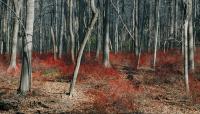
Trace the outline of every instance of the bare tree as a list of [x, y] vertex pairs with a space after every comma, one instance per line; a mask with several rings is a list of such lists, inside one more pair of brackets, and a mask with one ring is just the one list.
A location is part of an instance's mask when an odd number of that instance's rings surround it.
[[186, 20], [185, 23], [185, 43], [184, 50], [185, 48], [184, 53], [185, 53], [184, 56], [185, 54], [184, 58], [185, 62], [184, 67], [185, 65], [184, 70], [185, 78], [186, 90], [188, 94], [189, 92], [189, 87], [188, 74], [188, 34], [187, 36], [188, 32], [187, 33], [188, 29], [188, 20]]
[[[192, 1], [190, 0], [186, 0], [184, 1], [185, 3], [187, 8], [185, 9], [186, 11], [185, 27], [185, 38], [184, 43], [185, 41], [184, 52], [184, 62], [185, 60], [184, 69], [185, 80], [186, 90], [186, 91], [188, 95], [190, 91], [189, 86], [189, 78], [188, 73], [189, 73], [188, 69], [193, 69], [194, 66], [191, 64], [195, 64], [193, 62], [194, 60], [193, 55], [194, 57], [193, 52], [194, 54], [193, 50], [194, 52], [193, 45], [194, 45], [193, 42], [193, 36], [192, 21]], [[189, 49], [188, 47], [189, 44]], [[189, 43], [188, 41], [189, 39]]]
[[188, 25], [189, 23], [188, 27], [189, 41], [189, 65], [188, 63], [189, 70], [194, 71], [195, 68], [194, 63], [194, 44], [193, 29], [193, 17], [192, 19], [193, 15], [193, 11], [192, 13], [193, 8], [193, 4], [192, 0], [189, 0], [188, 3], [188, 9], [187, 7], [188, 13], [188, 17], [189, 15], [188, 20]]
[[158, 42], [159, 33], [160, 19], [160, 10], [161, 0], [158, 0], [157, 7], [157, 19], [156, 28], [155, 41], [154, 49], [154, 53], [153, 66], [155, 70], [156, 64], [157, 50]]
[[[102, 33], [101, 30], [102, 27], [101, 24], [102, 19], [101, 21], [102, 17], [101, 19], [101, 14], [99, 11], [98, 22], [97, 30], [98, 29], [97, 33], [98, 31], [97, 36], [97, 40], [96, 53], [96, 59], [100, 58], [99, 57], [100, 52], [101, 48], [101, 40], [102, 42], [101, 33]], [[97, 6], [99, 9], [100, 11], [101, 7], [100, 0], [98, 0], [97, 5]]]
[[73, 30], [73, 0], [70, 0], [70, 6], [69, 4], [70, 10], [70, 22], [69, 23], [70, 29], [71, 43], [71, 59], [73, 64], [75, 64], [75, 53], [74, 55], [75, 47], [75, 40]]
[[14, 29], [12, 43], [12, 51], [10, 64], [8, 70], [10, 70], [14, 68], [15, 70], [16, 66], [16, 63], [17, 49], [18, 33], [19, 29], [19, 22], [18, 17], [20, 16], [20, 12], [22, 3], [22, 0], [14, 0], [14, 4], [17, 18], [16, 16], [15, 20]]
[[86, 44], [90, 37], [95, 24], [98, 18], [98, 13], [99, 15], [97, 8], [96, 10], [95, 2], [94, 0], [90, 0], [91, 5], [90, 5], [92, 10], [93, 16], [89, 26], [86, 33], [82, 44], [79, 50], [78, 56], [77, 60], [76, 65], [73, 76], [73, 79], [70, 86], [70, 96], [74, 95], [73, 94], [74, 89], [78, 74], [79, 70], [82, 57], [84, 49], [86, 45]]
[[139, 36], [138, 33], [139, 35], [139, 29], [138, 31], [139, 27], [139, 23], [138, 20], [139, 22], [138, 15], [139, 17], [138, 12], [139, 12], [138, 7], [139, 2], [140, 1], [136, 0], [134, 2], [134, 6], [135, 10], [134, 8], [135, 12], [135, 30], [134, 28], [135, 32], [135, 35], [134, 33], [135, 37], [134, 36], [135, 40], [135, 53], [138, 57], [139, 53], [139, 38], [138, 40]]
[[[64, 29], [64, 5], [62, 5], [61, 12], [61, 26], [60, 35], [59, 48], [59, 58], [63, 57], [62, 56], [63, 47], [63, 43]], [[62, 3], [60, 4], [64, 4], [64, 0], [62, 0]]]
[[[116, 55], [116, 53], [117, 53], [119, 49], [118, 50], [119, 46], [119, 30], [118, 32], [119, 28], [119, 15], [117, 15], [116, 19], [115, 28], [115, 36], [114, 43], [115, 41], [114, 45], [115, 49], [114, 47], [115, 51], [114, 49]], [[116, 6], [117, 10], [117, 14], [120, 14], [119, 0], [115, 1], [117, 2], [117, 8]]]
[[105, 3], [106, 6], [105, 9], [106, 7], [105, 12], [104, 22], [103, 35], [103, 42], [104, 44], [103, 47], [104, 45], [103, 49], [104, 47], [103, 52], [103, 63], [105, 67], [110, 67], [110, 63], [109, 56], [110, 51], [109, 44], [110, 40], [109, 36], [110, 38], [109, 33], [109, 17], [110, 7], [109, 9], [110, 0], [106, 0]]
[[57, 58], [57, 50], [58, 52], [57, 46], [56, 39], [52, 26], [51, 28], [51, 34], [52, 38], [53, 48], [54, 60], [58, 59]]
[[26, 25], [25, 38], [23, 40], [23, 55], [21, 75], [20, 81], [20, 85], [18, 91], [21, 94], [26, 95], [28, 91], [31, 91], [32, 79], [32, 68], [31, 64], [32, 54], [32, 40], [33, 32], [34, 16], [34, 2], [36, 1], [32, 0], [27, 0], [27, 10]]

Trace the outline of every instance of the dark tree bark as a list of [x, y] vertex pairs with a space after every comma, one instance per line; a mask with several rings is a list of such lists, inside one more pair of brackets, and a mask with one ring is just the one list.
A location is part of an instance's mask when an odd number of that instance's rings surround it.
[[[101, 28], [101, 20], [102, 22], [101, 17], [101, 13], [99, 13], [98, 20], [97, 33], [98, 31], [97, 36], [97, 38], [96, 43], [97, 41], [96, 46], [96, 59], [100, 58], [99, 57], [100, 52], [101, 48], [101, 40], [102, 42], [101, 33], [102, 33], [101, 30], [102, 26]], [[98, 5], [99, 10], [101, 10], [100, 0], [98, 0], [97, 7]]]
[[63, 3], [64, 5], [64, 0], [62, 0], [61, 3], [62, 4], [61, 11], [61, 24], [60, 33], [59, 46], [59, 58], [61, 59], [62, 58], [63, 44], [64, 28], [64, 7]]

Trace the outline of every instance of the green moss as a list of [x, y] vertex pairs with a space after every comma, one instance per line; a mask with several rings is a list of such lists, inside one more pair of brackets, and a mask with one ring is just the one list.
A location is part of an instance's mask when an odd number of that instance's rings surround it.
[[46, 77], [52, 76], [56, 76], [60, 75], [60, 73], [58, 69], [54, 68], [50, 69], [48, 69], [43, 71], [42, 75]]

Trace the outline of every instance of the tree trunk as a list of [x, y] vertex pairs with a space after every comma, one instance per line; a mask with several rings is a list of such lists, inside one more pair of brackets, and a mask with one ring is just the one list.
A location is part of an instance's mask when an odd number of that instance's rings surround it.
[[[3, 32], [2, 45], [2, 54], [5, 54], [6, 52], [6, 37], [7, 39], [8, 31], [7, 32], [8, 28], [7, 30], [8, 23], [7, 25], [8, 21], [7, 17], [9, 12], [8, 13], [8, 8], [5, 8], [4, 11], [5, 12], [3, 16]], [[7, 0], [7, 5], [10, 5], [8, 3], [10, 2], [8, 1]]]
[[19, 22], [18, 17], [20, 16], [20, 12], [21, 8], [22, 0], [14, 0], [14, 4], [17, 18], [16, 16], [15, 21], [13, 34], [12, 45], [12, 51], [10, 64], [8, 70], [11, 70], [16, 68], [16, 64], [17, 50], [18, 35], [19, 27]]
[[176, 9], [176, 13], [175, 26], [175, 37], [177, 40], [178, 34], [178, 26], [179, 12], [179, 7], [178, 6], [179, 0], [176, 0], [175, 9]]
[[[58, 19], [58, 0], [55, 0], [55, 34], [54, 37], [55, 37], [55, 41], [56, 41], [56, 46], [58, 46], [57, 42], [58, 42], [58, 20], [57, 20]], [[58, 47], [56, 47], [58, 49]], [[57, 56], [57, 55], [56, 55]], [[56, 57], [57, 58], [57, 57]]]
[[192, 15], [193, 17], [192, 10], [192, 3], [193, 5], [192, 0], [187, 1], [189, 2], [188, 5], [188, 13], [189, 17], [188, 24], [188, 30], [189, 34], [188, 32], [189, 36], [189, 51], [188, 49], [189, 53], [189, 65], [188, 63], [189, 70], [194, 71], [195, 67], [194, 66], [194, 44], [193, 29], [193, 24]]
[[[61, 18], [61, 29], [60, 33], [61, 31], [60, 35], [59, 48], [59, 57], [61, 60], [62, 56], [63, 46], [63, 42], [64, 28], [64, 5], [62, 5]], [[62, 0], [62, 4], [64, 4], [64, 0]]]
[[[152, 51], [151, 50], [151, 43], [153, 35], [153, 28], [154, 30], [153, 26], [153, 24], [154, 26], [153, 21], [154, 23], [153, 18], [154, 20], [153, 15], [154, 17], [153, 12], [153, 6], [150, 1], [150, 5], [149, 8], [150, 6], [149, 11], [150, 9], [149, 14], [149, 35], [148, 48], [148, 52]], [[152, 1], [154, 2], [154, 0], [149, 0]]]
[[85, 0], [79, 0], [79, 31], [78, 29], [79, 37], [79, 43], [80, 45], [83, 41], [85, 29], [84, 31], [85, 26], [84, 28], [84, 21], [85, 23], [84, 18], [85, 15], [84, 14], [86, 9], [85, 8], [86, 5]]
[[[42, 52], [43, 48], [42, 50], [43, 42], [43, 33], [44, 35], [43, 30], [43, 20], [42, 16], [40, 18], [40, 24], [39, 33], [40, 31], [39, 35], [40, 39], [38, 40], [40, 41], [39, 46], [40, 50], [39, 48], [39, 53], [42, 54]], [[42, 10], [43, 5], [43, 1], [41, 1], [40, 4], [40, 10]], [[42, 15], [42, 11], [40, 11], [40, 16], [41, 14]]]
[[135, 0], [135, 27], [136, 25], [135, 30], [135, 53], [138, 57], [139, 53], [139, 37], [138, 33], [139, 35], [139, 29], [138, 31], [139, 27], [139, 21], [138, 16], [139, 18], [138, 11], [139, 13], [138, 8], [139, 1], [137, 0]]
[[[102, 29], [101, 31], [102, 25], [101, 27], [102, 22], [101, 24], [102, 20], [101, 21], [102, 17], [101, 19], [101, 13], [99, 12], [98, 20], [97, 33], [98, 31], [97, 36], [97, 38], [96, 43], [97, 41], [96, 46], [96, 59], [100, 58], [99, 57], [100, 52], [101, 48], [102, 40], [101, 35], [102, 37], [101, 33], [102, 35]], [[99, 11], [102, 9], [100, 2], [100, 0], [98, 0], [97, 5], [99, 9]]]
[[[172, 0], [171, 7], [172, 7], [171, 14], [171, 24], [170, 35], [170, 39], [175, 39], [174, 38], [174, 34], [175, 36], [174, 31], [174, 27], [175, 23], [174, 25], [175, 21], [175, 7], [176, 1], [174, 0]], [[170, 40], [172, 41], [174, 40]]]
[[157, 50], [158, 42], [159, 33], [160, 19], [160, 10], [161, 0], [158, 0], [157, 7], [157, 21], [156, 28], [155, 41], [154, 49], [154, 53], [153, 66], [155, 70], [156, 64]]
[[189, 82], [188, 78], [189, 80], [188, 75], [188, 19], [186, 19], [185, 22], [185, 39], [184, 44], [185, 42], [184, 51], [184, 62], [185, 60], [184, 65], [184, 70], [185, 78], [186, 92], [189, 93]]
[[[134, 1], [134, 3], [132, 4], [134, 4], [132, 12], [132, 30], [133, 34], [132, 32], [133, 36], [132, 34], [133, 38], [135, 35], [135, 26], [136, 28], [135, 23], [135, 0]], [[136, 41], [132, 40], [132, 49], [134, 52], [134, 42]], [[135, 39], [135, 38], [134, 37], [134, 39]]]
[[114, 47], [115, 51], [115, 55], [117, 53], [119, 49], [118, 50], [119, 46], [119, 41], [118, 43], [119, 39], [119, 31], [118, 33], [119, 25], [119, 15], [118, 14], [120, 14], [119, 4], [119, 0], [117, 0], [117, 15], [115, 26], [115, 44], [114, 42], [115, 48]]
[[101, 48], [101, 19], [99, 14], [98, 23], [98, 29], [97, 27], [98, 31], [97, 36], [97, 41], [96, 54], [96, 59], [100, 58], [99, 57], [100, 52]]
[[94, 26], [98, 18], [98, 11], [95, 6], [95, 1], [93, 0], [91, 0], [91, 6], [93, 14], [93, 18], [92, 19], [89, 27], [86, 33], [82, 44], [79, 51], [77, 60], [75, 69], [74, 71], [73, 80], [70, 86], [70, 96], [74, 95], [73, 94], [74, 89], [78, 74], [79, 70], [82, 57], [85, 46], [87, 42], [90, 37]]
[[[7, 31], [6, 44], [6, 53], [9, 54], [10, 52], [10, 25], [9, 27], [10, 21], [10, 13], [11, 13], [8, 7], [7, 10]], [[7, 4], [9, 8], [11, 5], [11, 4], [10, 0], [7, 0]]]
[[32, 0], [27, 0], [27, 12], [26, 25], [26, 29], [25, 34], [26, 32], [25, 38], [23, 40], [23, 53], [22, 68], [21, 73], [20, 84], [18, 92], [23, 95], [26, 95], [28, 91], [31, 91], [32, 75], [32, 68], [31, 64], [32, 54], [32, 40], [33, 32], [34, 16], [34, 2], [36, 1]]
[[181, 29], [181, 33], [182, 31], [181, 36], [181, 41], [182, 39], [181, 45], [182, 43], [181, 47], [181, 51], [183, 56], [184, 56], [185, 49], [184, 51], [185, 47], [184, 49], [185, 39], [184, 40], [185, 32], [185, 15], [183, 14], [181, 18], [183, 23], [182, 22]]
[[190, 91], [189, 86], [189, 69], [192, 69], [192, 64], [194, 63], [192, 63], [194, 60], [194, 54], [193, 45], [194, 47], [193, 40], [193, 36], [192, 21], [192, 2], [191, 0], [187, 0], [185, 4], [186, 4], [187, 8], [185, 9], [186, 11], [185, 27], [185, 44], [184, 49], [185, 47], [184, 53], [185, 51], [184, 56], [184, 62], [185, 60], [184, 64], [185, 62], [184, 67], [184, 72], [185, 78], [186, 92], [188, 96]]
[[73, 64], [75, 64], [75, 53], [74, 55], [75, 47], [75, 40], [73, 30], [73, 0], [70, 0], [70, 24], [69, 22], [70, 26], [70, 30], [71, 42], [71, 59]]
[[104, 33], [103, 32], [104, 37], [103, 35], [104, 42], [103, 57], [103, 63], [105, 67], [110, 67], [111, 65], [110, 64], [109, 55], [110, 51], [109, 44], [110, 39], [109, 38], [109, 11], [110, 13], [109, 8], [110, 0], [106, 0], [105, 4], [106, 4], [105, 14], [104, 21], [104, 31], [103, 29]]
[[57, 58], [57, 48], [55, 35], [52, 27], [51, 28], [51, 34], [52, 38], [53, 48], [54, 60], [58, 59]]

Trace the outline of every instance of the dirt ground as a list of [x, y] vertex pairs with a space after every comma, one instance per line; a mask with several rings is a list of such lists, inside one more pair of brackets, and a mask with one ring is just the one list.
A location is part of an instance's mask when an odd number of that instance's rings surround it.
[[129, 113], [134, 114], [200, 114], [200, 55], [195, 55], [196, 71], [190, 75], [190, 97], [186, 96], [185, 91], [183, 71], [183, 62], [181, 55], [178, 51], [170, 51], [166, 53], [159, 52], [156, 70], [151, 68], [152, 55], [148, 53], [142, 54], [141, 57], [138, 68], [136, 68], [137, 58], [128, 53], [120, 53], [116, 55], [112, 54], [110, 55], [112, 66], [111, 68], [105, 69], [101, 64], [101, 58], [95, 61], [93, 54], [85, 54], [85, 57], [82, 62], [77, 84], [74, 93], [73, 97], [69, 97], [67, 94], [69, 90], [69, 84], [72, 78], [74, 65], [70, 64], [68, 56], [63, 56], [63, 59], [53, 60], [53, 56], [50, 54], [43, 55], [33, 54], [33, 83], [32, 92], [25, 97], [18, 95], [17, 90], [19, 85], [20, 73], [20, 58], [18, 58], [18, 68], [14, 71], [7, 71], [9, 60], [8, 56], [0, 56], [0, 114], [67, 114], [71, 113], [108, 114], [122, 113], [125, 114]]

